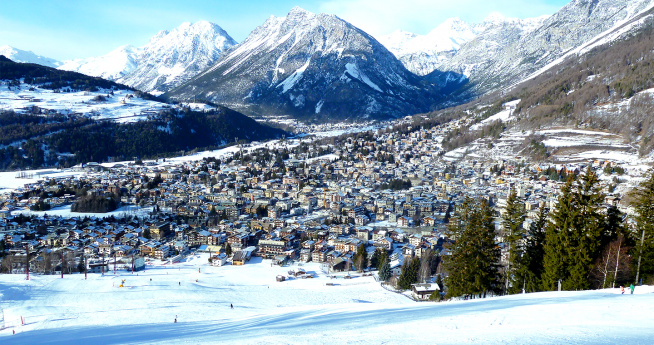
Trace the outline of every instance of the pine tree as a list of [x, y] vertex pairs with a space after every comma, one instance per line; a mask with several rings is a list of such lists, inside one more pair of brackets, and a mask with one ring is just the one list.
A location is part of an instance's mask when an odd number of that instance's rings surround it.
[[361, 243], [357, 250], [357, 252], [354, 258], [354, 261], [357, 266], [357, 270], [361, 271], [365, 268], [367, 260], [367, 255], [366, 248], [364, 244], [365, 243]]
[[380, 266], [380, 251], [381, 250], [377, 249], [373, 252], [373, 254], [370, 260], [370, 267], [377, 268]]
[[562, 187], [557, 206], [555, 210], [551, 215], [551, 221], [546, 225], [543, 262], [544, 269], [541, 282], [541, 289], [545, 291], [553, 291], [558, 289], [559, 281], [563, 279], [567, 273], [567, 253], [565, 249], [568, 232], [570, 232], [573, 209], [575, 207], [572, 192], [572, 186], [573, 180], [569, 179], [567, 183]]
[[440, 289], [435, 291], [430, 295], [429, 300], [432, 301], [438, 301], [440, 302], [443, 298], [443, 294], [442, 296], [441, 292], [445, 291], [443, 280], [440, 274], [439, 274], [436, 279], [436, 283]]
[[545, 228], [547, 224], [548, 208], [542, 207], [539, 212], [537, 220], [530, 227], [526, 246], [524, 254], [519, 263], [518, 267], [516, 268], [517, 282], [520, 288], [525, 290], [525, 292], [535, 292], [540, 291], [541, 279], [543, 271], [544, 246], [545, 238]]
[[589, 274], [595, 261], [602, 249], [601, 244], [608, 243], [605, 228], [605, 216], [602, 212], [602, 206], [606, 197], [601, 191], [597, 175], [589, 168], [575, 184], [576, 189], [574, 196], [577, 209], [573, 219], [574, 223], [570, 244], [567, 248], [568, 252], [569, 268], [568, 277], [563, 282], [563, 289], [568, 290], [587, 290], [590, 286]]
[[472, 296], [485, 297], [488, 292], [496, 293], [499, 289], [499, 280], [498, 269], [500, 253], [495, 243], [495, 236], [492, 210], [486, 201], [475, 202], [470, 199], [466, 199], [461, 208], [461, 224], [453, 225], [450, 230], [455, 238], [454, 243], [449, 247], [451, 254], [444, 263], [449, 275], [446, 281], [449, 297]]
[[391, 276], [390, 264], [387, 258], [381, 263], [378, 276], [380, 280], [385, 282], [389, 280]]
[[385, 248], [380, 248], [382, 249], [378, 249], [381, 251], [379, 259], [379, 263], [378, 270], [380, 270], [381, 272], [381, 268], [384, 263], [386, 263], [390, 265], [390, 259], [388, 256], [388, 254]]
[[225, 253], [228, 257], [232, 255], [232, 249], [230, 244], [228, 242], [225, 248]]
[[654, 170], [651, 170], [649, 179], [640, 183], [638, 187], [632, 192], [633, 200], [631, 204], [636, 209], [636, 215], [637, 231], [634, 237], [636, 245], [633, 251], [636, 267], [636, 277], [635, 283], [638, 284], [641, 277], [647, 278], [654, 274]]
[[503, 228], [506, 236], [505, 241], [508, 246], [508, 254], [507, 265], [505, 273], [505, 290], [508, 293], [516, 293], [516, 289], [519, 282], [516, 280], [515, 271], [520, 261], [524, 251], [524, 245], [523, 241], [525, 236], [523, 226], [526, 215], [523, 205], [518, 199], [516, 191], [513, 189], [510, 193], [507, 202], [505, 212], [502, 218]]
[[611, 230], [607, 231], [607, 220], [602, 207], [605, 197], [601, 190], [597, 176], [590, 167], [585, 172], [575, 183], [571, 176], [563, 188], [556, 211], [552, 215], [552, 221], [547, 228], [545, 242], [544, 269], [542, 284], [543, 290], [555, 290], [560, 282], [563, 290], [584, 290], [590, 287], [590, 272], [597, 257], [603, 248], [603, 244], [609, 242], [612, 235]]
[[413, 257], [409, 262], [408, 258], [404, 263], [402, 267], [402, 271], [398, 283], [398, 287], [406, 290], [410, 289], [412, 284], [418, 283], [418, 272], [420, 268], [420, 261], [417, 257]]

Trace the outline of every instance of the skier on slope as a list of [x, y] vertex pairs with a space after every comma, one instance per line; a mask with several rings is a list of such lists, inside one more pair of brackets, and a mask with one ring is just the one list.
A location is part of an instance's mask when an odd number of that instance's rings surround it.
[[633, 294], [635, 289], [635, 285], [634, 287], [633, 282], [630, 286], [630, 294], [634, 295]]
[[231, 309], [234, 309], [233, 304], [230, 304]]
[[624, 286], [620, 286], [621, 294], [624, 294], [625, 292]]

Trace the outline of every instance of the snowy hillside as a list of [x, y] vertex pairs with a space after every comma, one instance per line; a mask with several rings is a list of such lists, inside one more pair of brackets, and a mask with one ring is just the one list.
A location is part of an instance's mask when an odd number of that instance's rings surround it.
[[[153, 114], [170, 106], [164, 103], [134, 97], [134, 92], [127, 90], [114, 90], [113, 95], [109, 95], [110, 90], [100, 90], [96, 92], [55, 92], [51, 90], [34, 87], [32, 91], [28, 85], [20, 88], [10, 88], [4, 84], [0, 86], [0, 110], [12, 110], [18, 113], [31, 112], [33, 107], [37, 107], [43, 110], [51, 110], [61, 114], [72, 114], [84, 116], [96, 119], [108, 119], [118, 122], [131, 122], [146, 119], [148, 115]], [[102, 100], [97, 96], [103, 96]]]
[[[469, 301], [438, 303], [416, 303], [403, 296], [385, 290], [372, 278], [355, 275], [351, 280], [331, 279], [321, 271], [319, 265], [310, 263], [303, 266], [306, 271], [315, 275], [315, 279], [293, 279], [280, 283], [275, 281], [276, 274], [286, 275], [292, 267], [270, 267], [270, 261], [254, 258], [244, 266], [209, 267], [206, 254], [191, 257], [178, 264], [148, 265], [146, 271], [136, 274], [120, 271], [116, 274], [90, 274], [87, 280], [80, 274], [60, 276], [33, 276], [27, 282], [22, 275], [0, 275], [0, 292], [5, 329], [0, 332], [2, 344], [68, 344], [72, 343], [117, 344], [129, 343], [168, 344], [188, 343], [289, 344], [379, 343], [390, 344], [447, 344], [464, 343], [487, 344], [507, 343], [646, 344], [654, 337], [654, 288], [637, 286], [635, 295], [620, 295], [617, 289], [580, 292], [548, 292]], [[124, 288], [118, 287], [124, 278]]]
[[6, 45], [4, 46], [0, 46], [0, 55], [3, 55], [11, 60], [15, 62], [26, 63], [32, 63], [55, 68], [61, 65], [62, 63], [54, 59], [49, 58], [38, 55], [30, 51], [26, 51], [22, 50]]
[[397, 117], [427, 110], [433, 99], [438, 93], [408, 71], [393, 55], [371, 36], [334, 15], [324, 14], [313, 14], [296, 6], [285, 18], [271, 17], [262, 25], [254, 30], [245, 41], [231, 49], [211, 68], [181, 87], [173, 90], [166, 96], [179, 100], [187, 100], [196, 97], [227, 105], [245, 113], [260, 114], [292, 115], [298, 117], [322, 117], [332, 120], [351, 117], [362, 118], [382, 118]]
[[125, 46], [120, 47], [105, 56], [67, 61], [59, 68], [63, 70], [75, 71], [92, 76], [97, 76], [116, 81], [153, 94], [160, 94], [183, 83], [211, 65], [220, 57], [222, 52], [237, 43], [217, 24], [201, 21], [194, 24], [184, 23], [171, 31], [162, 31], [157, 34], [145, 45], [141, 47]]
[[110, 80], [116, 80], [121, 78], [135, 69], [138, 63], [137, 59], [139, 51], [138, 48], [128, 45], [117, 48], [108, 54], [103, 56], [84, 59], [78, 59], [65, 61], [58, 69], [77, 72], [87, 75]]

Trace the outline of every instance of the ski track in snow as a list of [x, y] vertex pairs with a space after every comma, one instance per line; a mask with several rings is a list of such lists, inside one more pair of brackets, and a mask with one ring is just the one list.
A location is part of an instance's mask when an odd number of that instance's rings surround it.
[[[549, 292], [466, 301], [439, 303], [416, 303], [384, 289], [370, 277], [356, 277], [351, 280], [331, 279], [321, 272], [318, 264], [308, 263], [301, 267], [318, 275], [313, 279], [294, 279], [281, 283], [275, 281], [275, 275], [284, 274], [293, 267], [270, 267], [270, 261], [256, 258], [244, 266], [213, 267], [206, 265], [207, 254], [193, 256], [177, 264], [164, 266], [160, 262], [137, 275], [120, 271], [118, 275], [89, 274], [88, 281], [82, 275], [50, 276], [34, 276], [26, 282], [23, 275], [0, 275], [0, 293], [7, 329], [0, 331], [2, 344], [59, 344], [82, 343], [105, 344], [146, 343], [167, 344], [190, 343], [289, 344], [301, 343], [324, 344], [345, 343], [424, 344], [483, 343], [552, 343], [601, 344], [621, 343], [648, 344], [654, 337], [654, 287], [636, 287], [636, 295], [620, 295], [618, 289], [577, 292]], [[126, 279], [125, 288], [117, 288], [122, 279]], [[25, 317], [26, 325], [19, 326], [21, 316]], [[328, 281], [337, 286], [325, 286]]]

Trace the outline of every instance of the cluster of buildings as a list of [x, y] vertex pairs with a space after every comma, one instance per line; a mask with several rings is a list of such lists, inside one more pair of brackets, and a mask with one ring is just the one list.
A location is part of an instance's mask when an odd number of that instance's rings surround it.
[[[457, 218], [459, 208], [467, 196], [486, 199], [496, 210], [498, 243], [503, 241], [500, 218], [510, 189], [516, 191], [527, 212], [526, 227], [536, 220], [538, 209], [555, 207], [562, 182], [550, 179], [552, 170], [573, 174], [585, 170], [589, 165], [600, 172], [608, 162], [598, 161], [566, 166], [530, 164], [527, 158], [481, 161], [471, 157], [452, 162], [444, 158], [440, 140], [454, 125], [447, 124], [428, 129], [417, 128], [399, 132], [355, 135], [341, 142], [326, 139], [301, 142], [287, 142], [242, 152], [233, 157], [180, 163], [160, 161], [136, 164], [115, 164], [110, 167], [94, 164], [77, 167], [78, 174], [54, 179], [46, 179], [0, 196], [0, 236], [6, 253], [25, 258], [29, 250], [31, 266], [47, 253], [65, 251], [75, 258], [122, 258], [126, 266], [134, 256], [174, 262], [191, 250], [207, 251], [216, 265], [225, 264], [228, 252], [233, 254], [237, 263], [244, 263], [253, 255], [269, 258], [280, 264], [290, 260], [320, 262], [331, 272], [352, 269], [358, 251], [364, 248], [368, 258], [377, 250], [385, 250], [391, 256], [393, 270], [397, 271], [406, 257], [423, 255], [428, 251], [447, 254], [448, 222]], [[123, 205], [139, 206], [139, 211], [108, 218], [71, 214], [72, 218], [43, 214], [25, 216], [33, 205], [44, 202], [54, 209], [66, 207], [85, 195], [116, 199]], [[620, 206], [620, 194], [608, 193], [606, 203]], [[13, 271], [24, 269], [25, 260], [13, 260]], [[611, 183], [603, 182], [609, 192]]]

